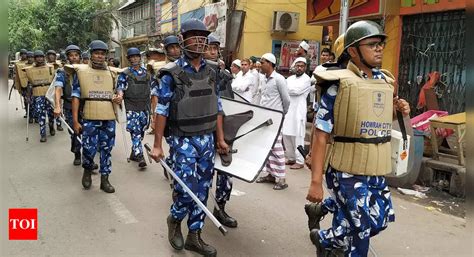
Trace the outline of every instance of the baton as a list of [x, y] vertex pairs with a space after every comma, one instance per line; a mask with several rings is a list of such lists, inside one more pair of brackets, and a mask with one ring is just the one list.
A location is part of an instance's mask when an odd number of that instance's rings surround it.
[[[227, 231], [223, 226], [213, 215], [207, 208], [199, 199], [189, 188], [175, 173], [163, 160], [159, 160], [160, 163], [168, 172], [183, 188], [191, 197], [196, 203], [206, 214], [216, 226], [219, 230], [224, 236], [227, 234]], [[148, 153], [151, 153], [151, 148], [150, 146], [147, 142], [144, 146], [146, 149]]]
[[[62, 123], [64, 123], [68, 130], [71, 134], [75, 134], [74, 130], [70, 127], [64, 119], [62, 115], [58, 117], [60, 118], [58, 119], [60, 119]], [[80, 137], [78, 136], [76, 136], [77, 139], [80, 144], [82, 145], [82, 141]]]
[[29, 123], [30, 109], [31, 99], [28, 103], [27, 107], [26, 105], [27, 111], [26, 127], [26, 140], [28, 143], [28, 137]]
[[263, 127], [269, 126], [273, 124], [273, 123], [272, 119], [269, 119], [267, 120], [256, 127], [245, 133], [232, 139], [226, 141], [227, 144], [231, 144], [238, 139], [254, 131]]

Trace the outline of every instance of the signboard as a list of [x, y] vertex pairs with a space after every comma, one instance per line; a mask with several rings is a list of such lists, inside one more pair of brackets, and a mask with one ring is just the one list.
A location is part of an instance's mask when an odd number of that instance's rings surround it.
[[[288, 70], [293, 62], [297, 58], [295, 54], [301, 41], [291, 40], [286, 41], [281, 41], [281, 47], [279, 53], [279, 59], [278, 66], [279, 70]], [[320, 43], [317, 41], [307, 41], [310, 47], [308, 51], [308, 56], [311, 61], [310, 67], [312, 71], [318, 65], [320, 48]], [[275, 48], [275, 53], [279, 52]]]
[[221, 47], [225, 47], [226, 31], [226, 18], [227, 6], [226, 1], [210, 4], [203, 7], [181, 14], [180, 18], [181, 22], [183, 22], [189, 19], [193, 18], [201, 20], [206, 25], [207, 29], [211, 31], [211, 35], [215, 36], [221, 43]]
[[[340, 16], [341, 0], [307, 0], [307, 24], [325, 24], [333, 22], [339, 21]], [[381, 0], [353, 0], [349, 2], [349, 17], [352, 19], [356, 19], [360, 18], [377, 16], [382, 14], [382, 5]]]

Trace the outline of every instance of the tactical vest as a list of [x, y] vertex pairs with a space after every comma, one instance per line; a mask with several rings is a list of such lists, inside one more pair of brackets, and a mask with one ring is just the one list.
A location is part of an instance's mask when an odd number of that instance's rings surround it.
[[54, 70], [53, 66], [47, 64], [42, 66], [31, 66], [23, 69], [26, 73], [28, 80], [32, 86], [33, 90], [33, 96], [45, 96], [46, 93], [54, 77]]
[[84, 100], [83, 115], [84, 119], [89, 120], [115, 120], [115, 115], [112, 100], [114, 92], [114, 83], [111, 70], [105, 69], [107, 70], [94, 69], [86, 64], [73, 65], [79, 81], [81, 94], [81, 100]]
[[64, 70], [64, 68], [60, 68], [57, 72], [64, 72], [64, 78], [63, 93], [62, 97], [63, 101], [63, 107], [66, 109], [72, 109], [72, 77], [69, 73]]
[[18, 91], [21, 88], [26, 88], [28, 83], [28, 79], [26, 75], [26, 72], [22, 69], [31, 66], [31, 64], [28, 64], [27, 61], [19, 61], [15, 63], [16, 72], [15, 79], [15, 87]]
[[201, 71], [197, 73], [190, 73], [186, 72], [173, 61], [160, 70], [160, 79], [163, 75], [168, 74], [172, 76], [174, 81], [174, 88], [173, 86], [174, 95], [171, 101], [169, 109], [169, 115], [167, 121], [168, 131], [170, 135], [179, 136], [190, 136], [201, 135], [214, 132], [217, 124], [218, 104], [218, 98], [215, 83], [216, 72], [208, 65]]
[[131, 71], [127, 68], [123, 73], [127, 75], [127, 87], [124, 91], [124, 97], [125, 109], [131, 111], [145, 111], [150, 109], [150, 87], [149, 83], [150, 81], [150, 77], [149, 72], [147, 72], [141, 76], [137, 76]]
[[334, 106], [334, 118], [333, 141], [329, 155], [329, 163], [334, 169], [356, 175], [378, 176], [385, 175], [391, 172], [391, 126], [393, 118], [393, 109], [394, 77], [387, 71], [382, 71], [386, 79], [363, 79], [360, 70], [350, 62], [347, 69], [324, 71], [315, 73], [318, 83], [324, 83], [328, 81], [340, 81]]

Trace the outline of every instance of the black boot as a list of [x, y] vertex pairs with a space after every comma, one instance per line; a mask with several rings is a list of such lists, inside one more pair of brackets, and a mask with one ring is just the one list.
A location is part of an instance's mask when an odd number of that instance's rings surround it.
[[81, 165], [81, 153], [76, 153], [74, 154], [75, 156], [73, 163], [74, 166], [78, 166]]
[[312, 203], [304, 205], [305, 211], [308, 217], [308, 227], [310, 231], [314, 229], [320, 229], [320, 222], [324, 217], [327, 213], [327, 211], [323, 210], [322, 205], [321, 203]]
[[316, 256], [319, 257], [344, 257], [344, 252], [340, 249], [327, 249], [323, 247], [320, 241], [319, 230], [320, 229], [312, 229], [310, 233], [310, 238], [312, 242], [316, 247]]
[[47, 140], [46, 136], [41, 136], [40, 141], [42, 143], [47, 141]]
[[215, 206], [213, 213], [219, 222], [228, 227], [232, 228], [236, 228], [238, 224], [236, 219], [235, 219], [228, 215], [225, 211], [225, 203], [221, 203], [223, 204], [218, 204], [219, 209], [218, 210]]
[[57, 125], [57, 130], [59, 131], [63, 131], [64, 130], [61, 125]]
[[56, 135], [55, 134], [54, 122], [49, 122], [49, 128], [51, 137], [52, 136]]
[[90, 170], [84, 169], [82, 180], [82, 184], [85, 189], [90, 189], [92, 182], [91, 175], [92, 171]]
[[115, 191], [114, 187], [112, 186], [108, 180], [108, 176], [110, 175], [101, 175], [101, 180], [100, 189], [107, 193], [114, 193]]
[[138, 157], [138, 162], [139, 162], [138, 166], [141, 168], [143, 168], [147, 166], [147, 164], [145, 160], [143, 155], [142, 155]]
[[172, 247], [177, 250], [182, 250], [184, 247], [184, 241], [181, 230], [181, 221], [175, 220], [171, 214], [167, 217], [168, 233], [168, 239]]
[[132, 151], [130, 155], [129, 160], [132, 161], [138, 162], [140, 160], [137, 158], [138, 157], [134, 155], [133, 150]]
[[211, 257], [213, 257], [217, 256], [217, 252], [215, 248], [205, 243], [202, 239], [200, 235], [201, 234], [201, 230], [196, 230], [198, 231], [189, 231], [187, 237], [184, 248], [188, 250], [196, 252], [204, 256]]

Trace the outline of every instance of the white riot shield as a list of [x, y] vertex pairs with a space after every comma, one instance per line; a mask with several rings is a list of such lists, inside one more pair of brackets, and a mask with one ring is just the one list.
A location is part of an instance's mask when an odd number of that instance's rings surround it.
[[[223, 166], [221, 157], [217, 153], [215, 163], [215, 169], [222, 172], [250, 183], [256, 180], [260, 172], [263, 168], [272, 148], [280, 133], [283, 121], [284, 115], [281, 111], [274, 110], [240, 101], [222, 97], [222, 104], [225, 115], [229, 116], [251, 111], [253, 114], [251, 118], [240, 126], [234, 138], [241, 137], [232, 142], [232, 149], [238, 151], [232, 154], [232, 160], [229, 166]], [[246, 133], [254, 129], [255, 130], [247, 134]], [[224, 123], [226, 122], [224, 117]]]

